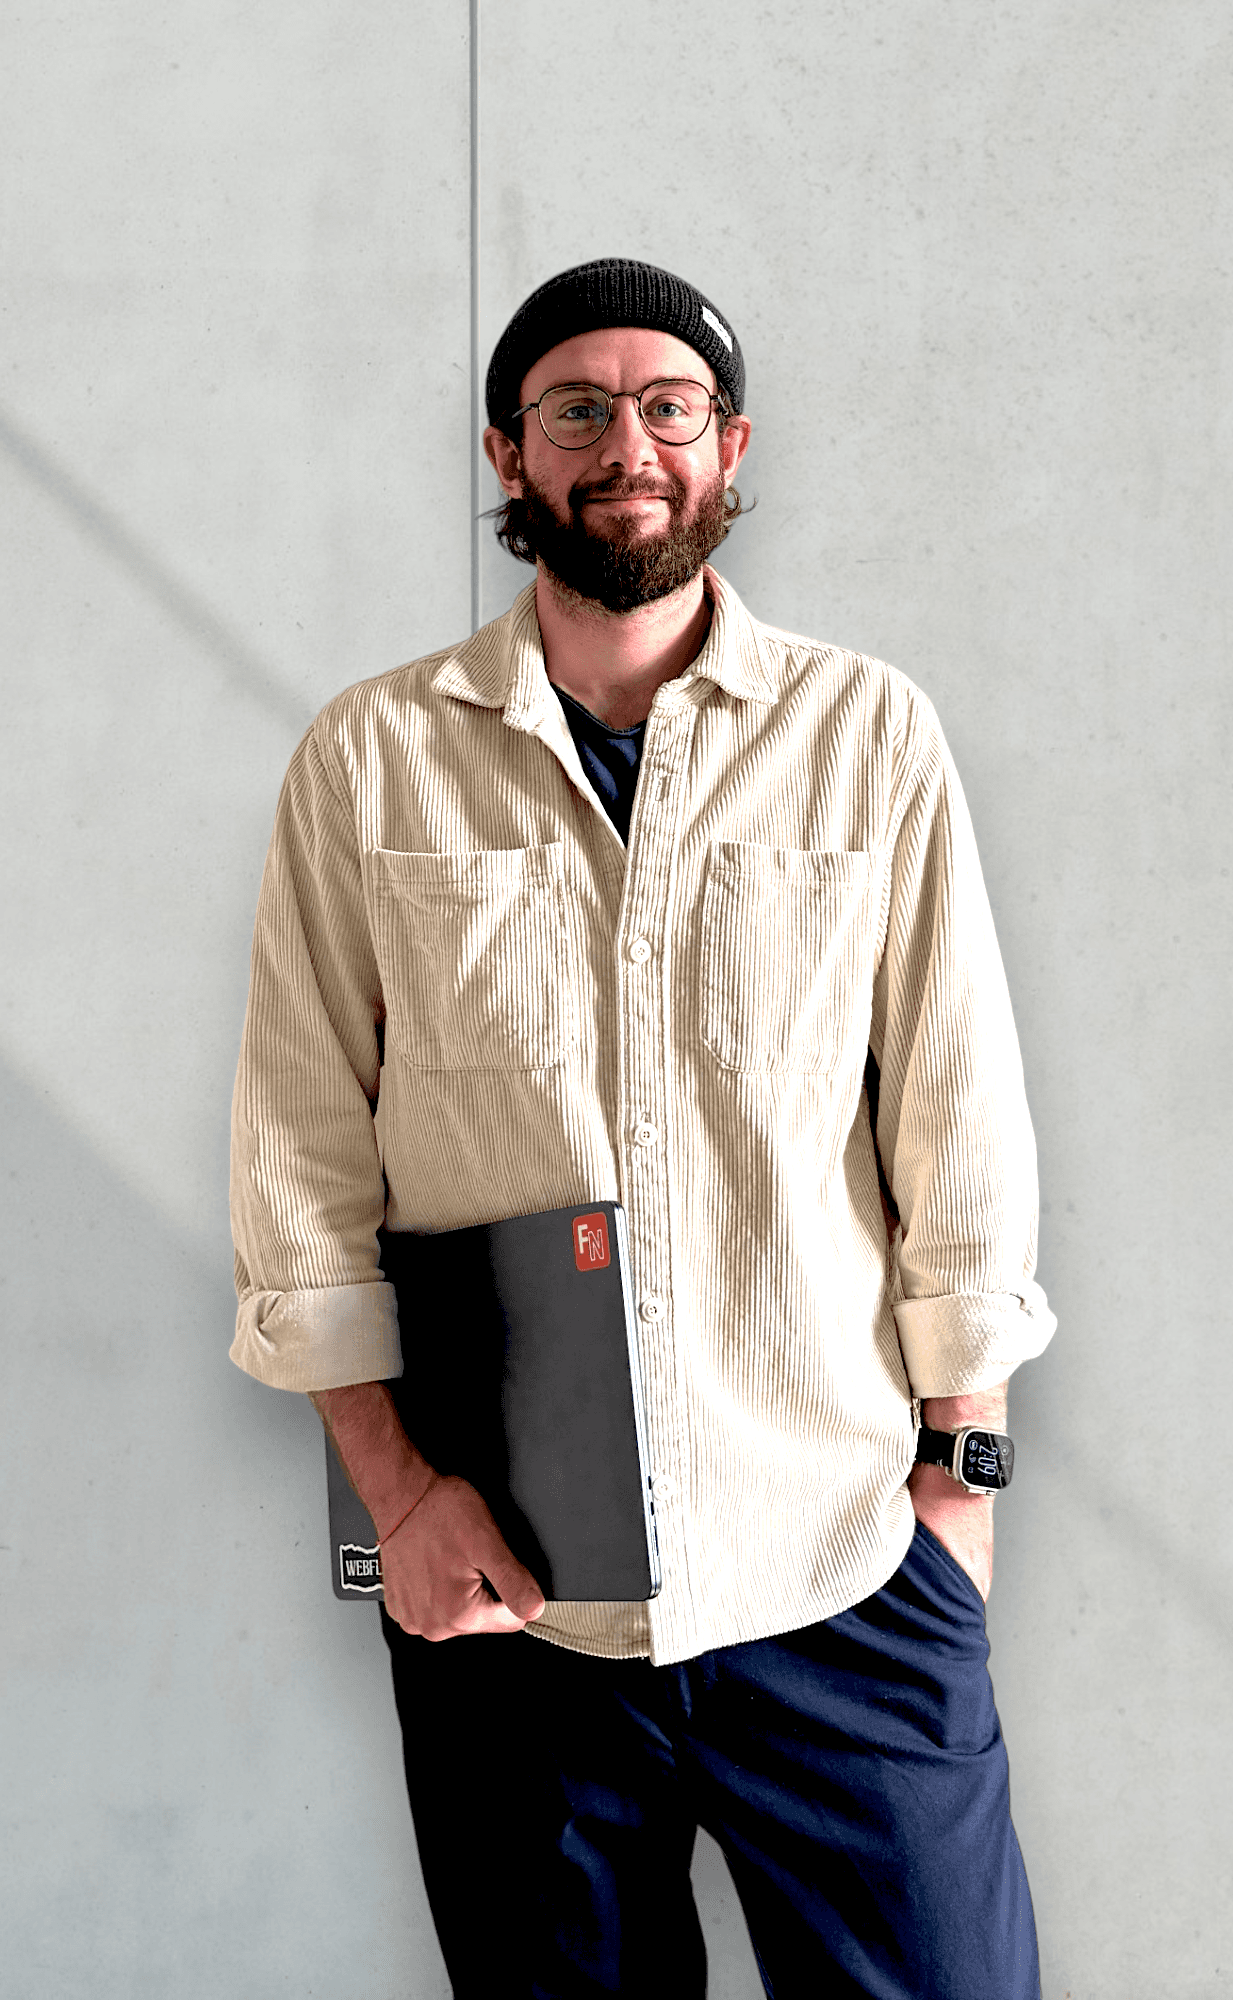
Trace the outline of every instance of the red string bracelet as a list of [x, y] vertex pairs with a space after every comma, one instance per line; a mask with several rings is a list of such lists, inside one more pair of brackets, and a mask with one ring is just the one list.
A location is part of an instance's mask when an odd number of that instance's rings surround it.
[[385, 1535], [378, 1538], [378, 1549], [383, 1548], [388, 1541], [394, 1536], [426, 1496], [431, 1487], [431, 1482], [406, 1512]]

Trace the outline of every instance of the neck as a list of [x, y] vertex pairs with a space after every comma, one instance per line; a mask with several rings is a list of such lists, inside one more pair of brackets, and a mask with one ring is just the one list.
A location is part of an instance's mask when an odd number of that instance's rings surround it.
[[702, 572], [679, 592], [627, 613], [613, 613], [563, 587], [540, 565], [537, 578], [536, 607], [549, 679], [598, 717], [618, 729], [646, 719], [659, 686], [683, 673], [701, 649], [709, 630], [712, 608], [704, 593]]

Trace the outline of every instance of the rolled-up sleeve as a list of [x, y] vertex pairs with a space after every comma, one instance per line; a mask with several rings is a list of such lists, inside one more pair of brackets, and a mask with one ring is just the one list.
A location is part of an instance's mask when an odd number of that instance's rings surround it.
[[884, 945], [874, 988], [870, 1044], [879, 1072], [876, 1136], [883, 1167], [898, 1215], [893, 1311], [910, 1387], [916, 1397], [957, 1395], [993, 1385], [1044, 1349], [1057, 1324], [1034, 1277], [1038, 1207], [1036, 1155], [1013, 1016], [968, 812], [955, 770], [929, 704], [919, 697], [906, 732], [884, 909]]
[[366, 909], [354, 812], [342, 769], [332, 770], [316, 724], [295, 753], [282, 791], [258, 901], [247, 1012], [233, 1102], [231, 1200], [239, 1306], [231, 1359], [271, 1386], [306, 1391], [395, 1376], [402, 1372], [395, 1298], [380, 1272], [376, 1234], [385, 1214], [385, 1185], [375, 1128], [384, 1005]]

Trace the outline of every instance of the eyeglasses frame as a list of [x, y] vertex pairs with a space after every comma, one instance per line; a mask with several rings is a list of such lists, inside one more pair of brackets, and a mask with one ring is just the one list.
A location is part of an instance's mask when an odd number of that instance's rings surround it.
[[[535, 410], [544, 437], [558, 449], [572, 451], [590, 449], [604, 436], [613, 419], [615, 402], [625, 396], [634, 401], [642, 427], [655, 443], [682, 449], [697, 442], [706, 434], [713, 413], [717, 408], [724, 421], [733, 415], [732, 405], [725, 391], [706, 392], [704, 384], [687, 377], [661, 377], [649, 382], [639, 392], [609, 392], [597, 383], [568, 381], [552, 385], [542, 393], [540, 398], [510, 413], [510, 422]], [[688, 440], [668, 440], [657, 435], [648, 424], [642, 409], [642, 398], [651, 390], [666, 382], [690, 382], [709, 396], [708, 419], [695, 437]], [[571, 388], [594, 390], [608, 402], [608, 413], [603, 426], [595, 437], [580, 444], [566, 445], [551, 436], [543, 420], [540, 404], [549, 395]]]

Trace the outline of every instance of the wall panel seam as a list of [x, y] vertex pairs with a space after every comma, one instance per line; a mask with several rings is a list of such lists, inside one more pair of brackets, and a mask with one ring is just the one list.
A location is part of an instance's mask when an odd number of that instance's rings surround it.
[[480, 170], [480, 0], [469, 0], [469, 127], [470, 149], [470, 357], [471, 417], [470, 428], [471, 458], [470, 494], [471, 498], [471, 630], [477, 630], [482, 620], [481, 585], [481, 519], [483, 463], [482, 455], [483, 419], [480, 332], [480, 263], [481, 197]]

